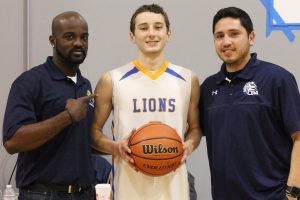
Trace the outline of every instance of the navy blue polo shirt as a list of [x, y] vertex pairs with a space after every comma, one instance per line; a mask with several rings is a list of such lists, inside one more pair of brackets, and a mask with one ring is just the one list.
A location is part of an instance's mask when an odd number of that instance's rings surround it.
[[[91, 133], [90, 133], [93, 110], [93, 100], [89, 102], [87, 117], [80, 121], [68, 126], [60, 133], [52, 139], [40, 147], [31, 151], [19, 153], [16, 177], [17, 187], [22, 188], [27, 186], [35, 181], [43, 183], [64, 184], [72, 184], [80, 186], [88, 186], [94, 183], [95, 173], [92, 166], [90, 149], [91, 139]], [[77, 73], [77, 82], [76, 84], [70, 79], [65, 76], [52, 61], [52, 57], [48, 57], [46, 62], [23, 73], [13, 83], [9, 95], [4, 119], [3, 130], [3, 141], [7, 140], [23, 125], [36, 123], [52, 117], [60, 113], [65, 110], [66, 100], [71, 98], [75, 99], [86, 95], [92, 93], [91, 85], [89, 81], [82, 76], [79, 69]]]
[[201, 86], [200, 114], [201, 118], [201, 124], [203, 133], [206, 137], [208, 154], [211, 173], [212, 195], [214, 200], [282, 200], [285, 194], [285, 188], [288, 177], [293, 143], [290, 135], [300, 130], [300, 99], [299, 92], [296, 81], [293, 75], [284, 69], [271, 63], [258, 60], [256, 54], [251, 54], [251, 58], [244, 69], [232, 80], [226, 80], [226, 68], [224, 63], [222, 66], [220, 72], [207, 78]]

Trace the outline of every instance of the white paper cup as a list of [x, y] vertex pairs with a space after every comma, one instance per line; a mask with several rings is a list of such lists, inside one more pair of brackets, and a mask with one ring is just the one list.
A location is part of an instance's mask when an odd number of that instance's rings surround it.
[[96, 200], [110, 200], [111, 189], [111, 185], [109, 184], [98, 184], [95, 186], [96, 194]]

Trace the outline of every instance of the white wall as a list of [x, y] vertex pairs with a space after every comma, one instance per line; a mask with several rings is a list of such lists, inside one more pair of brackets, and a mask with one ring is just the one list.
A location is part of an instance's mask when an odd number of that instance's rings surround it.
[[[24, 53], [24, 29], [23, 25], [24, 13], [24, 1], [20, 0], [2, 0], [0, 3], [0, 23], [1, 27], [0, 46], [0, 53], [1, 57], [0, 62], [1, 71], [0, 76], [1, 85], [0, 90], [1, 97], [0, 106], [0, 122], [2, 122], [4, 113], [8, 94], [10, 89], [10, 86], [12, 82], [19, 74], [23, 72], [25, 67], [24, 64], [25, 60]], [[14, 165], [15, 163], [16, 155], [12, 156], [8, 154], [5, 150], [1, 144], [0, 149], [0, 189], [3, 190], [5, 185], [8, 181]], [[0, 129], [2, 134], [2, 123], [1, 124]], [[14, 185], [15, 182], [14, 177], [12, 180]], [[2, 142], [2, 136], [1, 139]]]
[[[218, 9], [228, 6], [237, 6], [247, 11], [252, 17], [256, 34], [256, 41], [253, 51], [258, 52], [258, 57], [278, 64], [283, 66], [294, 74], [299, 83], [300, 77], [299, 61], [298, 57], [300, 50], [300, 36], [299, 31], [295, 31], [296, 39], [295, 43], [290, 43], [281, 31], [273, 32], [269, 38], [265, 38], [266, 12], [260, 1], [247, 0], [243, 1], [223, 0], [201, 0], [189, 0], [185, 1], [179, 0], [168, 1], [158, 0], [149, 1], [141, 0], [120, 1], [116, 0], [53, 0], [49, 1], [29, 0], [29, 17], [30, 21], [29, 32], [29, 68], [45, 61], [46, 57], [51, 54], [51, 48], [48, 39], [51, 29], [51, 20], [58, 13], [69, 10], [75, 10], [81, 13], [88, 21], [90, 32], [89, 52], [86, 61], [81, 67], [83, 74], [91, 80], [94, 87], [103, 72], [122, 65], [135, 58], [136, 54], [136, 47], [129, 42], [129, 23], [132, 13], [142, 4], [155, 2], [163, 6], [167, 12], [171, 22], [172, 38], [166, 49], [166, 56], [172, 62], [189, 68], [198, 74], [201, 82], [208, 76], [219, 70], [220, 62], [214, 51], [212, 32], [212, 18]], [[1, 73], [1, 93], [3, 97], [0, 106], [0, 118], [2, 122], [7, 97], [11, 82], [23, 71], [23, 67], [26, 63], [23, 56], [23, 6], [22, 0], [2, 0], [0, 3], [1, 27], [3, 27], [0, 52], [3, 57], [1, 61], [2, 71], [7, 73]], [[196, 178], [196, 188], [198, 192], [198, 199], [210, 200], [210, 179], [206, 152], [205, 137], [200, 146], [188, 160], [188, 167]], [[14, 157], [8, 156], [1, 146], [0, 186], [2, 190], [10, 173], [10, 167]]]

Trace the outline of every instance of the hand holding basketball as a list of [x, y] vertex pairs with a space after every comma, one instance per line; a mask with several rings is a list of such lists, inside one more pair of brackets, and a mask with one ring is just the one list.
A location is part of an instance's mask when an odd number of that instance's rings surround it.
[[117, 152], [118, 156], [119, 156], [127, 163], [132, 167], [135, 168], [133, 164], [134, 162], [134, 161], [130, 155], [131, 154], [131, 150], [128, 146], [129, 139], [131, 135], [135, 132], [135, 129], [133, 129], [130, 135], [129, 135], [121, 140], [117, 143]]
[[183, 147], [184, 151], [183, 156], [181, 160], [181, 164], [185, 163], [185, 161], [188, 157], [193, 151], [193, 149], [192, 145], [189, 141], [185, 141], [184, 143], [183, 141]]

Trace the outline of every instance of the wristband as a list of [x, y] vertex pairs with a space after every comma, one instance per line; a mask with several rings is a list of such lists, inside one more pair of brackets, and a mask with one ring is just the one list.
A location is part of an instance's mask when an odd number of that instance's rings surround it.
[[72, 126], [75, 122], [75, 121], [72, 115], [68, 109], [66, 109], [66, 111], [68, 114], [71, 120], [71, 121]]

